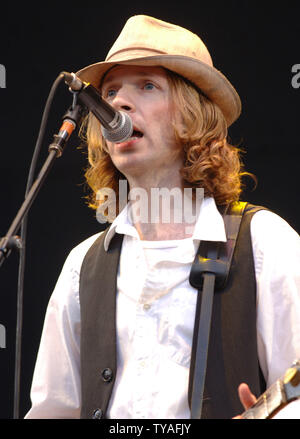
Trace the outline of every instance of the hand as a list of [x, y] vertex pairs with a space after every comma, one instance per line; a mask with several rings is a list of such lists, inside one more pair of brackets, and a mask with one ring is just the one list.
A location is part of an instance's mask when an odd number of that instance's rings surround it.
[[[249, 409], [257, 400], [257, 398], [252, 393], [248, 385], [244, 383], [243, 383], [239, 385], [238, 391], [239, 397], [242, 404], [245, 410]], [[240, 415], [233, 418], [234, 419], [242, 419], [242, 416]]]

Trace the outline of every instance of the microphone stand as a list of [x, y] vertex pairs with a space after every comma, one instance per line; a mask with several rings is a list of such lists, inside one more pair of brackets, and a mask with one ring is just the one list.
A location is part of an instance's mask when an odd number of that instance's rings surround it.
[[[28, 212], [52, 167], [56, 158], [61, 157], [69, 139], [72, 133], [77, 127], [82, 120], [86, 113], [86, 107], [77, 104], [77, 97], [75, 92], [73, 92], [73, 103], [71, 107], [62, 118], [63, 122], [58, 133], [54, 135], [53, 141], [48, 148], [48, 156], [36, 179], [26, 194], [25, 199], [5, 236], [0, 239], [0, 268], [13, 249], [19, 249], [21, 259], [24, 255], [24, 243], [20, 237], [16, 235], [22, 225], [27, 218], [26, 216]], [[17, 303], [18, 311], [16, 334], [16, 348], [14, 394], [14, 418], [19, 418], [19, 403], [20, 381], [21, 349], [22, 303], [22, 288], [19, 292], [20, 296]], [[24, 268], [22, 264], [19, 270], [19, 283], [22, 282]]]
[[13, 249], [22, 249], [22, 243], [20, 239], [16, 234], [20, 227], [23, 219], [29, 210], [44, 182], [48, 174], [54, 163], [55, 159], [61, 156], [72, 133], [74, 131], [84, 115], [84, 111], [81, 106], [77, 104], [66, 113], [63, 118], [63, 123], [58, 134], [54, 135], [54, 140], [48, 148], [49, 154], [36, 179], [28, 193], [15, 218], [11, 224], [5, 236], [0, 239], [0, 268]]

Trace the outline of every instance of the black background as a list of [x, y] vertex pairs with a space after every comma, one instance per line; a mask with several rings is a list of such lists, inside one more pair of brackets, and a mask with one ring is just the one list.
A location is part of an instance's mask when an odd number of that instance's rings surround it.
[[[147, 14], [188, 28], [202, 37], [211, 52], [215, 66], [223, 72], [237, 88], [243, 103], [243, 116], [230, 128], [230, 138], [234, 144], [238, 144], [245, 150], [244, 161], [246, 170], [255, 174], [259, 184], [254, 192], [251, 181], [243, 196], [245, 200], [268, 207], [283, 217], [299, 232], [300, 228], [300, 209], [298, 205], [299, 153], [299, 122], [300, 90], [292, 87], [292, 66], [300, 63], [299, 20], [300, 6], [290, 1], [282, 5], [278, 3], [234, 0], [223, 2], [151, 2], [151, 6], [141, 6], [141, 2], [115, 2], [110, 5], [84, 6], [84, 2], [79, 6], [69, 2], [63, 6], [55, 3], [13, 3], [0, 7], [0, 63], [7, 69], [6, 88], [0, 88], [0, 236], [5, 235], [23, 200], [28, 172], [45, 103], [53, 81], [62, 70], [75, 71], [91, 63], [103, 60], [127, 19], [134, 14]], [[103, 228], [96, 220], [93, 212], [86, 206], [83, 170], [86, 165], [86, 152], [78, 147], [80, 143], [77, 135], [73, 135], [63, 156], [57, 160], [30, 212], [27, 244], [24, 298], [24, 310], [20, 416], [23, 417], [30, 406], [29, 392], [46, 306], [66, 256], [77, 243]], [[13, 393], [18, 256], [14, 253], [0, 269], [0, 323], [6, 327], [6, 349], [0, 349], [0, 419], [8, 419], [13, 417]], [[47, 148], [60, 125], [62, 116], [71, 103], [71, 95], [63, 84], [59, 89], [53, 104], [40, 158], [39, 168], [47, 156]]]

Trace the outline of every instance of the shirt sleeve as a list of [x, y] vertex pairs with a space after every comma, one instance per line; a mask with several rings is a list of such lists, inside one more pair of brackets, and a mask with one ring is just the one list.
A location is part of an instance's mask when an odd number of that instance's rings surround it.
[[50, 298], [45, 317], [41, 340], [34, 372], [31, 390], [31, 408], [24, 418], [28, 419], [46, 418], [51, 419], [75, 419], [80, 417], [81, 396], [80, 379], [80, 315], [79, 292], [79, 276], [82, 260], [87, 250], [96, 237], [92, 237], [85, 241], [71, 251], [64, 265], [54, 290]]
[[[258, 350], [260, 365], [268, 387], [278, 379], [282, 377], [295, 360], [300, 358], [300, 236], [281, 217], [269, 211], [264, 210], [256, 213], [253, 217], [251, 223], [251, 233], [254, 257], [257, 286], [257, 332]], [[279, 412], [278, 417], [293, 418], [300, 418], [300, 400], [286, 407], [282, 413]]]

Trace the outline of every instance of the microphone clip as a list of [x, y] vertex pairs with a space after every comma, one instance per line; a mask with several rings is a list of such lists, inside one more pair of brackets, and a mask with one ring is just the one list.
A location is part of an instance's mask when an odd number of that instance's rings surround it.
[[82, 106], [77, 103], [77, 91], [73, 98], [73, 103], [72, 105], [62, 118], [63, 122], [58, 133], [53, 136], [54, 140], [49, 147], [49, 151], [56, 151], [56, 156], [59, 157], [61, 156], [66, 145], [71, 135], [78, 125], [80, 123], [87, 113], [86, 109]]

